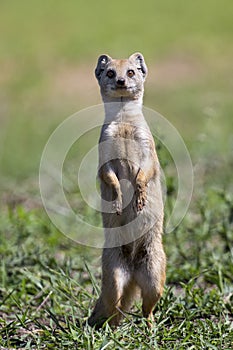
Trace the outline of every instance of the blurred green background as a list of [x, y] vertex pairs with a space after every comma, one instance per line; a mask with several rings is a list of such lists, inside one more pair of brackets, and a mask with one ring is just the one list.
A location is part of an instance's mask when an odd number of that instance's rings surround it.
[[[232, 284], [233, 268], [232, 251], [233, 213], [232, 180], [233, 158], [233, 44], [233, 0], [177, 0], [117, 1], [49, 0], [45, 1], [25, 0], [0, 0], [0, 262], [0, 343], [4, 348], [95, 349], [109, 348], [140, 349], [154, 348], [169, 349], [229, 349], [232, 342]], [[39, 188], [39, 166], [42, 153], [49, 136], [62, 121], [79, 110], [101, 103], [98, 84], [93, 74], [98, 56], [104, 53], [116, 58], [125, 58], [137, 51], [143, 52], [149, 72], [146, 82], [144, 104], [160, 113], [174, 125], [183, 137], [192, 158], [194, 173], [194, 190], [190, 208], [182, 223], [170, 234], [163, 235], [168, 260], [166, 290], [156, 310], [156, 323], [151, 332], [138, 323], [141, 306], [136, 306], [134, 317], [118, 331], [96, 332], [82, 327], [91, 312], [99, 290], [100, 280], [100, 250], [88, 248], [65, 238], [50, 221], [42, 205]], [[73, 209], [88, 223], [101, 227], [101, 216], [83, 201], [77, 183], [78, 162], [88, 148], [97, 143], [98, 135], [92, 131], [73, 145], [64, 163], [63, 174], [64, 192]], [[167, 198], [165, 209], [165, 222], [173, 209], [177, 192], [177, 176], [173, 162], [164, 146], [158, 144], [159, 157], [166, 176]], [[77, 224], [78, 240], [83, 242], [90, 236]], [[67, 229], [70, 238], [72, 233], [68, 222]], [[102, 239], [98, 232], [93, 239]]]
[[8, 192], [38, 193], [38, 169], [42, 150], [50, 134], [60, 122], [80, 109], [96, 104], [101, 102], [98, 87], [93, 74], [98, 56], [103, 53], [107, 53], [113, 57], [127, 57], [135, 51], [143, 52], [149, 69], [149, 73], [145, 89], [145, 105], [158, 111], [174, 124], [185, 140], [193, 160], [196, 179], [196, 189], [200, 184], [200, 177], [205, 182], [205, 174], [217, 186], [228, 186], [231, 177], [233, 138], [232, 134], [233, 120], [232, 116], [233, 60], [233, 2], [229, 0], [184, 1], [150, 0], [145, 2], [127, 1], [108, 2], [102, 1], [50, 1], [38, 2], [33, 0], [9, 1], [1, 0], [0, 5], [0, 119], [1, 123], [0, 142], [1, 189]]

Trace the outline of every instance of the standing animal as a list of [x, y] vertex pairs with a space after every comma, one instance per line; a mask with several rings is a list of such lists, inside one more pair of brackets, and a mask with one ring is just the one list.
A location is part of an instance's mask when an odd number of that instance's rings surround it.
[[125, 312], [129, 311], [138, 291], [141, 291], [143, 316], [148, 319], [149, 326], [153, 320], [153, 310], [163, 291], [166, 273], [166, 259], [162, 243], [163, 223], [164, 213], [160, 180], [160, 167], [153, 138], [142, 112], [142, 104], [144, 89], [144, 83], [147, 73], [147, 68], [142, 54], [136, 52], [127, 59], [113, 59], [107, 55], [100, 55], [95, 71], [95, 75], [99, 84], [105, 110], [105, 119], [103, 124], [99, 141], [99, 166], [98, 175], [100, 180], [102, 203], [102, 218], [105, 234], [105, 242], [102, 257], [102, 283], [101, 294], [88, 321], [90, 326], [101, 327], [107, 319], [111, 326], [117, 326]]

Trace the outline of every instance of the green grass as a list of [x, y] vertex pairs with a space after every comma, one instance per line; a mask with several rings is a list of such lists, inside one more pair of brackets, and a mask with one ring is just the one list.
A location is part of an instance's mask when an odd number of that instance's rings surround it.
[[[46, 217], [35, 211], [26, 212], [21, 206], [4, 214], [1, 229], [1, 266], [0, 343], [4, 348], [47, 349], [158, 349], [231, 349], [233, 337], [233, 299], [232, 276], [233, 272], [232, 231], [233, 198], [227, 197], [222, 193], [211, 192], [199, 203], [193, 213], [197, 219], [189, 218], [172, 233], [165, 235], [165, 245], [168, 258], [167, 280], [164, 294], [155, 311], [156, 322], [151, 330], [147, 330], [146, 321], [142, 318], [140, 302], [136, 303], [132, 311], [118, 329], [112, 331], [107, 324], [101, 331], [95, 331], [87, 326], [87, 319], [99, 294], [100, 280], [100, 270], [95, 268], [98, 262], [100, 252], [79, 246], [74, 246], [52, 227]], [[218, 202], [218, 209], [214, 208]]]
[[62, 1], [50, 1], [43, 5], [39, 5], [33, 1], [24, 0], [19, 3], [9, 3], [5, 1], [1, 2], [1, 14], [2, 52], [5, 56], [9, 55], [15, 55], [20, 58], [24, 56], [36, 59], [52, 59], [58, 55], [70, 59], [93, 57], [104, 50], [115, 53], [113, 55], [125, 54], [126, 50], [131, 51], [137, 47], [147, 55], [153, 57], [175, 50], [181, 51], [184, 47], [192, 50], [200, 49], [200, 56], [211, 53], [218, 53], [219, 48], [228, 51], [231, 43], [232, 33], [232, 22], [231, 18], [232, 6], [231, 1], [207, 0], [203, 3], [199, 0], [193, 3], [180, 0], [175, 2], [163, 1], [149, 1], [142, 6], [138, 6], [132, 1], [125, 2], [120, 0], [116, 8], [113, 4], [101, 0], [97, 3], [88, 4], [81, 0], [69, 2], [69, 6], [65, 6]]
[[[39, 2], [24, 0], [17, 2], [3, 0], [0, 4], [0, 165], [1, 169], [0, 188], [1, 192], [0, 217], [0, 349], [216, 349], [231, 349], [233, 342], [233, 254], [232, 247], [233, 241], [232, 152], [233, 104], [232, 99], [233, 23], [232, 18], [233, 2], [229, 0], [183, 1], [149, 0], [145, 4], [128, 1], [109, 2], [57, 1]], [[182, 135], [190, 152], [194, 167], [194, 191], [191, 205], [185, 219], [172, 233], [163, 235], [168, 263], [165, 293], [154, 311], [156, 321], [151, 330], [147, 329], [145, 320], [141, 317], [141, 303], [137, 302], [120, 327], [112, 332], [107, 323], [101, 331], [90, 329], [86, 323], [100, 290], [100, 251], [82, 246], [68, 239], [55, 228], [46, 215], [41, 203], [38, 181], [38, 172], [41, 155], [48, 138], [58, 124], [76, 111], [100, 102], [98, 87], [92, 74], [99, 54], [107, 53], [114, 57], [126, 57], [138, 50], [144, 54], [149, 70], [145, 93], [145, 105], [158, 111], [171, 121]], [[74, 145], [63, 166], [68, 183], [67, 196], [89, 222], [99, 225], [100, 217], [82, 202], [75, 182], [77, 162], [97, 136], [93, 133]], [[159, 147], [159, 157], [167, 177], [168, 195], [166, 210], [167, 215], [176, 197], [176, 180], [171, 166], [172, 160], [164, 148]]]

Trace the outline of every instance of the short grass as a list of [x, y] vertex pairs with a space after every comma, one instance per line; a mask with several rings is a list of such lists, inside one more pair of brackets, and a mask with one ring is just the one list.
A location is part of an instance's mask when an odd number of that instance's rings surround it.
[[[0, 122], [1, 210], [0, 219], [0, 349], [218, 349], [233, 349], [233, 259], [232, 134], [232, 62], [233, 58], [232, 41], [233, 25], [232, 18], [233, 2], [228, 0], [182, 1], [171, 2], [160, 0], [137, 5], [132, 1], [105, 2], [101, 0], [91, 4], [80, 0], [67, 3], [60, 1], [39, 2], [24, 0], [19, 2], [1, 1], [0, 6]], [[78, 110], [100, 102], [98, 88], [92, 74], [99, 54], [107, 53], [115, 57], [126, 57], [136, 51], [141, 51], [145, 56], [149, 69], [145, 100], [145, 105], [157, 110], [168, 118], [184, 137], [192, 158], [195, 178], [192, 202], [185, 219], [172, 233], [163, 235], [168, 260], [166, 289], [155, 310], [155, 323], [149, 331], [142, 316], [139, 300], [118, 329], [111, 330], [107, 323], [101, 331], [90, 329], [86, 323], [100, 290], [100, 250], [84, 247], [68, 239], [54, 227], [46, 215], [41, 203], [38, 182], [38, 169], [43, 148], [50, 134], [61, 121]], [[158, 146], [161, 163], [167, 177], [168, 196], [166, 206], [167, 216], [176, 196], [176, 177], [169, 170], [171, 160], [166, 150]], [[83, 205], [81, 211], [90, 222], [100, 223], [100, 217]], [[77, 161], [74, 148], [72, 157], [67, 157], [66, 172], [73, 178], [72, 170]], [[75, 204], [80, 198], [77, 189], [70, 195]]]
[[133, 309], [118, 329], [111, 330], [107, 323], [100, 332], [87, 327], [87, 319], [99, 294], [100, 280], [100, 271], [98, 262], [100, 251], [73, 245], [54, 229], [46, 217], [36, 210], [28, 212], [19, 206], [2, 214], [1, 235], [1, 266], [0, 343], [4, 349], [16, 348], [21, 349], [187, 349], [231, 349], [233, 338], [233, 299], [232, 276], [233, 272], [232, 229], [233, 198], [219, 192], [212, 191], [199, 202], [192, 214], [193, 218], [188, 218], [172, 233], [165, 235], [164, 239], [168, 261], [166, 289], [163, 296], [155, 310], [155, 323], [151, 330], [147, 330], [146, 321], [142, 318], [140, 302], [136, 303]]

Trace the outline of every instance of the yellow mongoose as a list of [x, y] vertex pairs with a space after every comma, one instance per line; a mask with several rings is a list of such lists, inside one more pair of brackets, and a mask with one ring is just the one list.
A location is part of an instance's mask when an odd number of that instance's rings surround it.
[[135, 53], [127, 59], [113, 59], [106, 54], [99, 57], [95, 72], [100, 88], [105, 110], [105, 119], [99, 142], [99, 175], [101, 187], [102, 207], [102, 216], [105, 233], [105, 244], [102, 256], [102, 285], [101, 294], [88, 321], [89, 325], [99, 327], [108, 319], [111, 326], [117, 326], [125, 311], [128, 311], [137, 291], [141, 290], [143, 316], [148, 319], [148, 325], [153, 319], [153, 308], [162, 294], [165, 280], [166, 259], [162, 243], [163, 219], [163, 206], [160, 179], [160, 168], [152, 135], [142, 113], [142, 103], [144, 88], [144, 83], [147, 73], [147, 68], [141, 53]]

